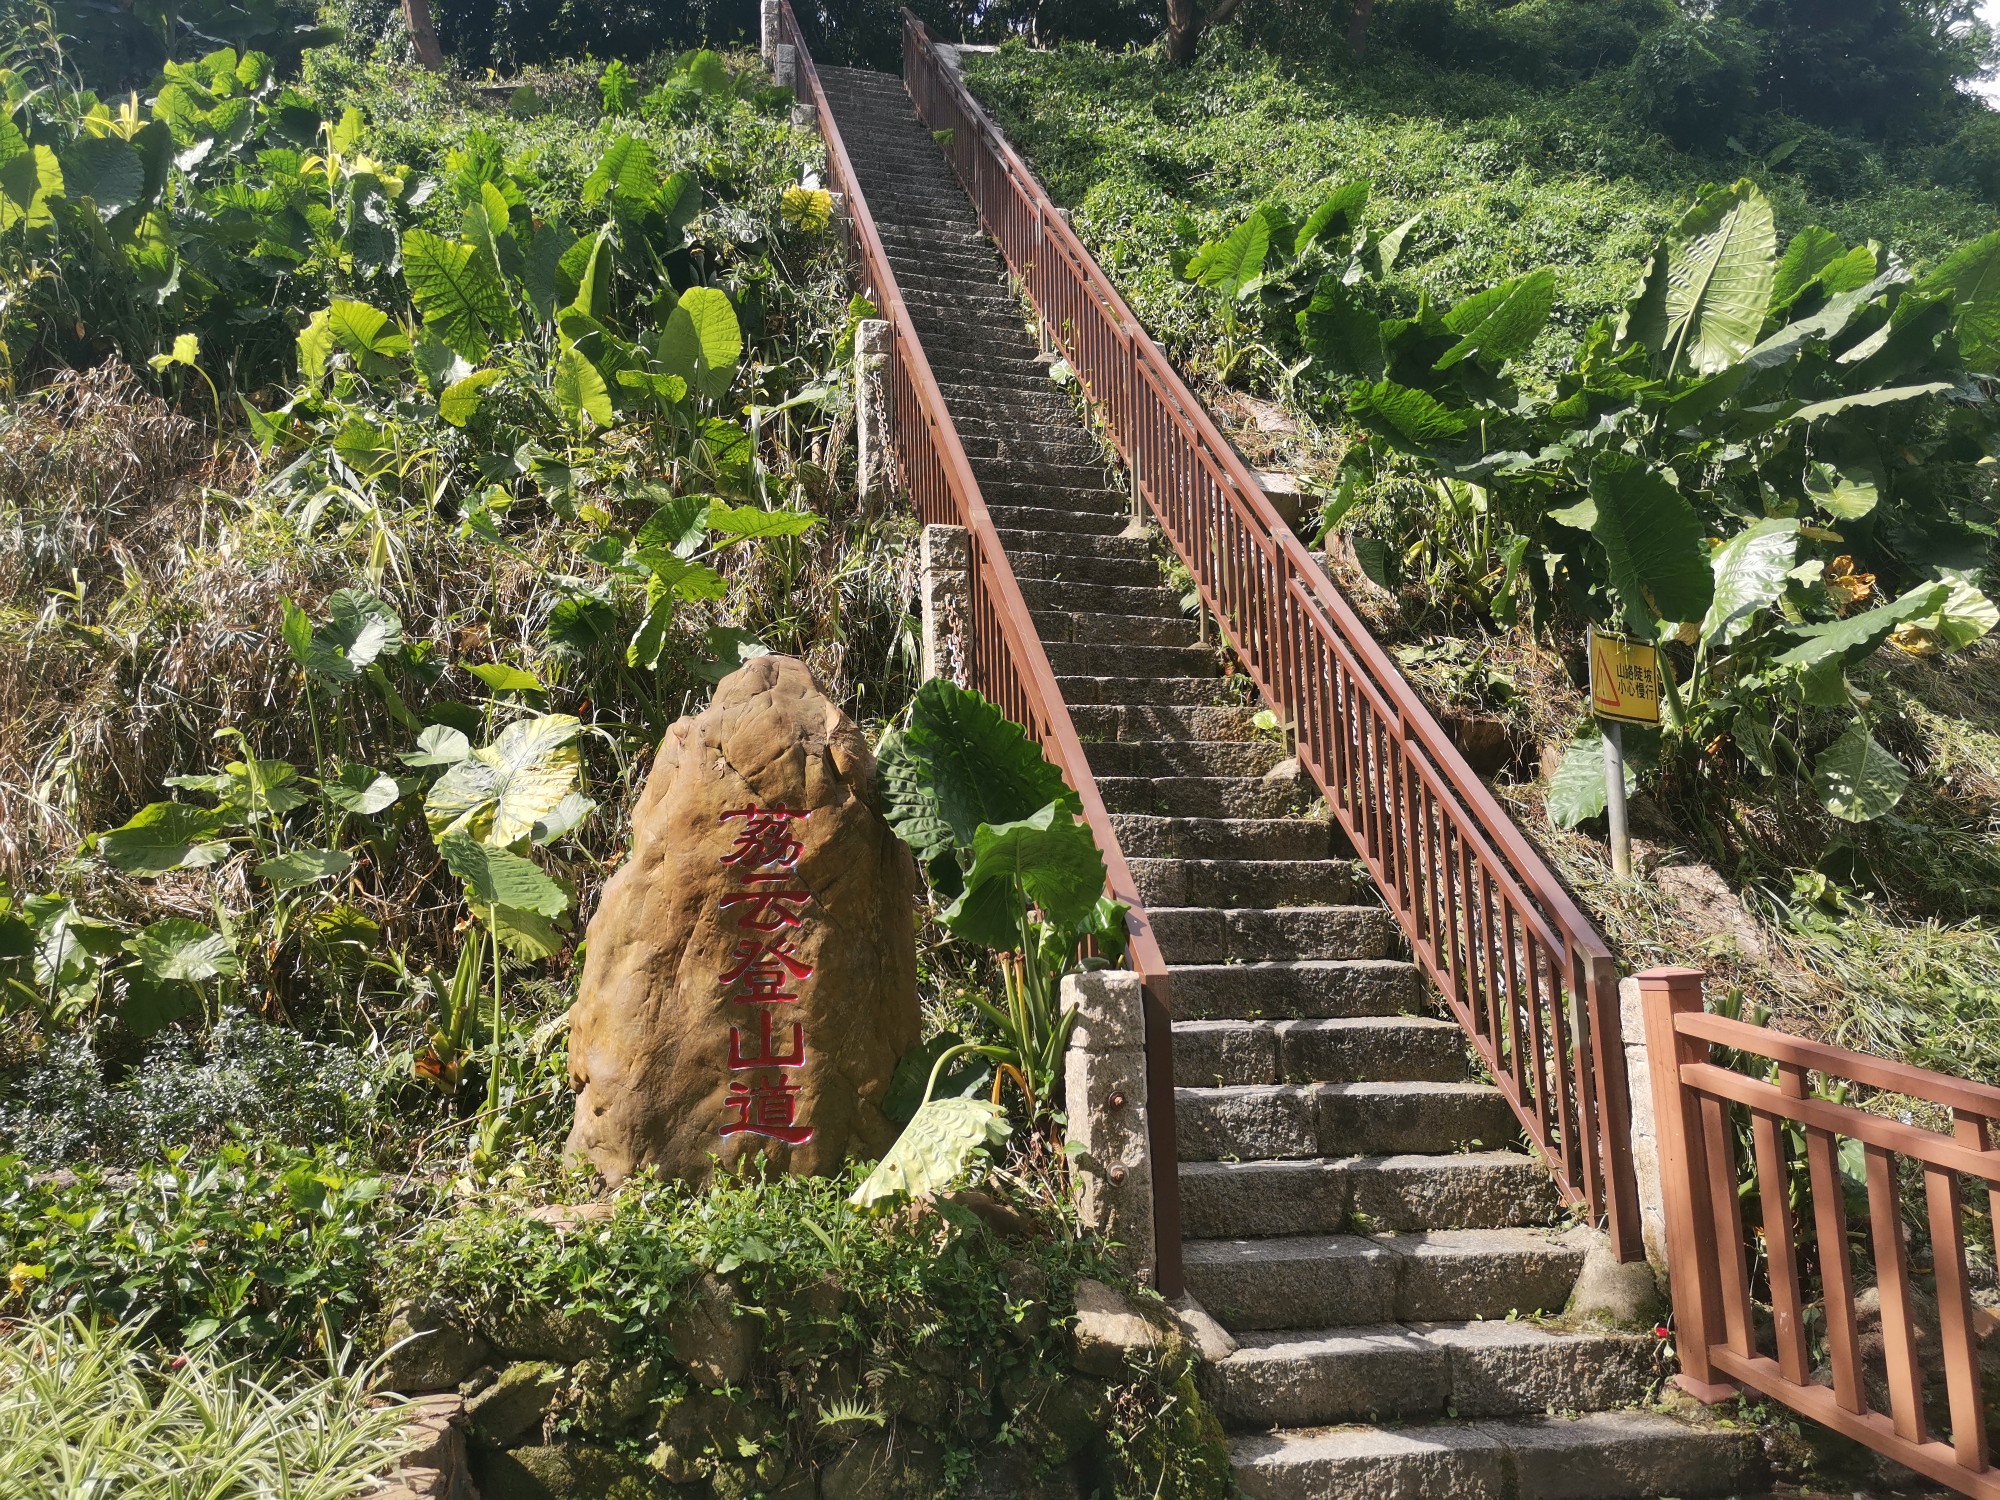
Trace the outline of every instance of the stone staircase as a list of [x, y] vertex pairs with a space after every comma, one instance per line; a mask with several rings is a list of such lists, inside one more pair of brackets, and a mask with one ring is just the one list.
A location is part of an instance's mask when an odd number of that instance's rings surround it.
[[969, 202], [894, 76], [823, 67], [823, 85], [915, 324], [1042, 638], [1171, 968], [1187, 1287], [1237, 1345], [1203, 1372], [1209, 1395], [1230, 1430], [1238, 1482], [1251, 1497], [1619, 1497], [1732, 1494], [1751, 1456], [1742, 1436], [1644, 1411], [1663, 1373], [1653, 1335], [1555, 1327], [1578, 1277], [1588, 1236], [1561, 1230], [1558, 1198], [1496, 1089], [1474, 1078], [1460, 1029], [1437, 1016], [1395, 924], [1276, 738], [1257, 731], [1245, 678], [1228, 676], [1163, 578], [1153, 540], [1129, 527], [1129, 500], [1046, 363]]

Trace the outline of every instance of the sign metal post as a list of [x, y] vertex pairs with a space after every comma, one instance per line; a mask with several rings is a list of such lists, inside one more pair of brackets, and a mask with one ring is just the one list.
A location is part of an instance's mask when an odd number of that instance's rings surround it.
[[1623, 726], [1629, 723], [1656, 727], [1660, 721], [1661, 681], [1657, 647], [1591, 627], [1589, 642], [1590, 681], [1593, 713], [1600, 722], [1603, 738], [1607, 820], [1614, 872], [1622, 880], [1632, 876], [1631, 846], [1627, 808]]

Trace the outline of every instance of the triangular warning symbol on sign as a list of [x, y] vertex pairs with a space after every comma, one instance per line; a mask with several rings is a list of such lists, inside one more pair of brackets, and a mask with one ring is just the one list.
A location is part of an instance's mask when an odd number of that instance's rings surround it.
[[1623, 699], [1618, 687], [1615, 669], [1601, 641], [1593, 641], [1595, 659], [1591, 676], [1595, 706], [1609, 710], [1615, 710], [1623, 706]]

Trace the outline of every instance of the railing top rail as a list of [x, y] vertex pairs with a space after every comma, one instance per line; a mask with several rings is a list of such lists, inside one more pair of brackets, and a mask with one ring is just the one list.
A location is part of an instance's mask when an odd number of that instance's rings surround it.
[[1945, 1107], [1988, 1121], [2000, 1121], [2000, 1088], [1802, 1038], [1754, 1024], [1706, 1012], [1689, 1012], [1675, 1016], [1675, 1028], [1681, 1035]]
[[1173, 410], [1184, 431], [1225, 476], [1232, 504], [1267, 555], [1283, 555], [1291, 571], [1396, 710], [1399, 732], [1438, 769], [1508, 869], [1577, 954], [1587, 960], [1612, 958], [1610, 946], [1452, 743], [1371, 632], [1272, 505], [1259, 482], [1096, 263], [1040, 183], [957, 74], [942, 63], [921, 20], [903, 8], [906, 35], [915, 38], [993, 153], [1003, 163], [1017, 191], [1037, 208], [1045, 236], [1051, 236], [1077, 274], [1131, 337], [1135, 360]]
[[780, 0], [781, 32], [794, 51], [798, 74], [817, 113], [828, 156], [830, 175], [847, 188], [847, 210], [882, 311], [896, 333], [908, 374], [923, 406], [938, 454], [964, 510], [964, 519], [997, 602], [997, 619], [1022, 686], [1039, 711], [1054, 746], [1056, 762], [1078, 795], [1084, 816], [1104, 856], [1110, 893], [1128, 907], [1128, 965], [1157, 985], [1165, 979], [1166, 964], [1051, 667], [941, 391], [913, 325], [883, 245], [790, 1]]
[[1695, 1092], [1748, 1107], [1752, 1111], [1785, 1119], [1944, 1169], [2000, 1185], [2000, 1150], [1972, 1146], [1950, 1136], [1818, 1097], [1791, 1095], [1772, 1084], [1715, 1064], [1690, 1062], [1678, 1066], [1679, 1081]]

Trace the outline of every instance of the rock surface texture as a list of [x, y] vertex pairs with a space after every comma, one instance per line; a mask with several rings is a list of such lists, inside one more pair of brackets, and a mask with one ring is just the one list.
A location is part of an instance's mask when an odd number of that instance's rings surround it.
[[1396, 925], [1336, 828], [1306, 812], [1314, 794], [1275, 738], [1259, 733], [1246, 678], [1228, 676], [1160, 570], [1161, 543], [1129, 528], [1129, 501], [1040, 351], [962, 187], [895, 76], [822, 67], [820, 75], [889, 259], [1055, 673], [1172, 972], [1179, 1174], [1188, 1289], [1212, 1317], [1201, 1383], [1234, 1437], [1234, 1476], [1252, 1500], [1695, 1496], [1744, 1493], [1756, 1455], [1745, 1434], [1682, 1422], [1643, 1406], [1661, 1372], [1651, 1331], [1579, 1330], [1536, 1318], [1564, 1312], [1587, 1248], [1556, 1229], [1564, 1214], [1543, 1165], [1526, 1153], [1501, 1091], [1472, 1073], [1459, 1027], [1438, 1017]]
[[570, 1065], [577, 1106], [568, 1149], [616, 1182], [644, 1165], [696, 1184], [759, 1157], [792, 1174], [833, 1173], [849, 1156], [880, 1154], [897, 1134], [878, 1109], [898, 1059], [918, 1038], [913, 915], [914, 866], [878, 811], [873, 756], [862, 734], [795, 658], [757, 657], [722, 682], [706, 710], [669, 728], [635, 813], [632, 856], [610, 881], [590, 925], [584, 975], [571, 1019]]

